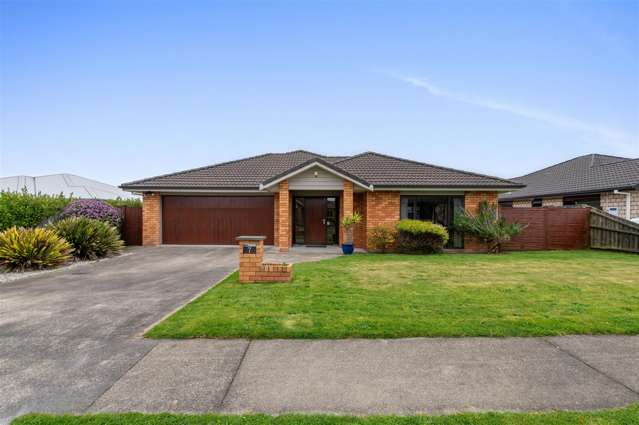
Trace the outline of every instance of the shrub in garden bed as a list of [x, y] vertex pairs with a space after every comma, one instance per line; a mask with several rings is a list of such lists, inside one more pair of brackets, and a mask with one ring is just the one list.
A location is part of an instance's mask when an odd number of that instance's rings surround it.
[[61, 212], [64, 207], [68, 205], [71, 199], [62, 195], [52, 196], [39, 194], [35, 195], [28, 193], [26, 189], [21, 192], [0, 192], [0, 230], [8, 229], [14, 226], [27, 228], [37, 226], [43, 222], [49, 217], [53, 216]]
[[124, 243], [120, 238], [118, 230], [113, 226], [106, 222], [94, 219], [83, 217], [69, 217], [50, 225], [50, 228], [55, 231], [72, 245], [74, 249], [74, 256], [79, 259], [84, 260], [92, 260], [108, 256], [119, 252], [124, 248]]
[[70, 217], [84, 217], [104, 221], [119, 229], [122, 223], [122, 215], [119, 209], [110, 205], [104, 201], [93, 199], [80, 199], [75, 200], [65, 207], [57, 219], [62, 219]]
[[445, 227], [428, 221], [424, 221], [409, 219], [403, 219], [396, 224], [397, 234], [397, 251], [403, 253], [414, 253], [429, 254], [442, 252], [444, 246], [450, 238]]
[[0, 267], [10, 271], [22, 271], [48, 268], [58, 266], [70, 260], [73, 249], [71, 245], [53, 230], [44, 228], [24, 228], [12, 227], [0, 233]]
[[393, 228], [389, 226], [379, 225], [371, 229], [368, 236], [368, 240], [370, 245], [373, 249], [375, 251], [384, 253], [393, 247], [397, 236], [397, 231]]

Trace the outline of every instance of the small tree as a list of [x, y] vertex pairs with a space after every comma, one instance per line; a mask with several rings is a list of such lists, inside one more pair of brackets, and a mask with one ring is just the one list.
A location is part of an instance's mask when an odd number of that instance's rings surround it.
[[492, 205], [485, 201], [479, 203], [479, 210], [476, 215], [468, 211], [458, 212], [455, 217], [455, 228], [460, 231], [475, 237], [481, 242], [487, 245], [489, 253], [500, 253], [502, 244], [509, 241], [512, 237], [520, 233], [526, 227], [516, 222], [507, 223], [504, 217], [499, 219], [497, 205]]
[[355, 212], [349, 216], [344, 216], [341, 221], [341, 224], [344, 230], [344, 244], [353, 245], [353, 227], [361, 222], [362, 218], [361, 214], [359, 212]]

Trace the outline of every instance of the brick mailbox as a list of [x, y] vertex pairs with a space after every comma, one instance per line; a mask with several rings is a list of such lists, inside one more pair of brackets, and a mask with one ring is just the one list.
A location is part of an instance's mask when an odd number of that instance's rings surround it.
[[290, 281], [292, 277], [292, 265], [283, 263], [263, 263], [264, 245], [265, 236], [240, 236], [235, 239], [239, 242], [239, 274], [240, 282], [244, 283], [255, 282], [267, 282]]

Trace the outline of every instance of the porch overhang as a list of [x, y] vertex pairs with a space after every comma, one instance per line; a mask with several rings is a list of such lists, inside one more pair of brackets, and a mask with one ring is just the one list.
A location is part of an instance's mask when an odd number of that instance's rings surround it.
[[260, 191], [267, 190], [277, 185], [281, 182], [287, 180], [313, 168], [317, 167], [327, 172], [352, 183], [361, 188], [368, 191], [373, 191], [373, 186], [367, 182], [338, 169], [327, 162], [316, 159], [314, 159], [291, 169], [260, 184], [259, 189]]

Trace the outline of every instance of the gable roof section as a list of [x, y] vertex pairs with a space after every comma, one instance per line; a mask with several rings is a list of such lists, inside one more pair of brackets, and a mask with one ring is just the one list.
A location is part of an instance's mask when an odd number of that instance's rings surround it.
[[370, 152], [350, 157], [338, 156], [325, 156], [301, 150], [284, 153], [272, 153], [144, 179], [122, 184], [123, 189], [134, 191], [165, 190], [239, 190], [261, 190], [288, 176], [294, 175], [301, 170], [317, 165], [358, 185], [371, 190], [375, 187], [386, 188], [471, 188], [515, 189], [523, 186], [519, 183], [499, 178], [442, 167]]
[[639, 158], [635, 159], [596, 154], [589, 154], [572, 159], [514, 179], [526, 185], [524, 189], [511, 193], [500, 195], [499, 200], [525, 199], [544, 196], [577, 194], [584, 193], [594, 193], [619, 189], [635, 188], [639, 186]]
[[350, 173], [328, 161], [320, 157], [317, 157], [300, 164], [278, 175], [264, 181], [260, 186], [260, 190], [267, 188], [281, 181], [294, 176], [316, 166], [325, 169], [325, 170], [354, 183], [365, 189], [372, 189], [371, 184], [357, 176]]

